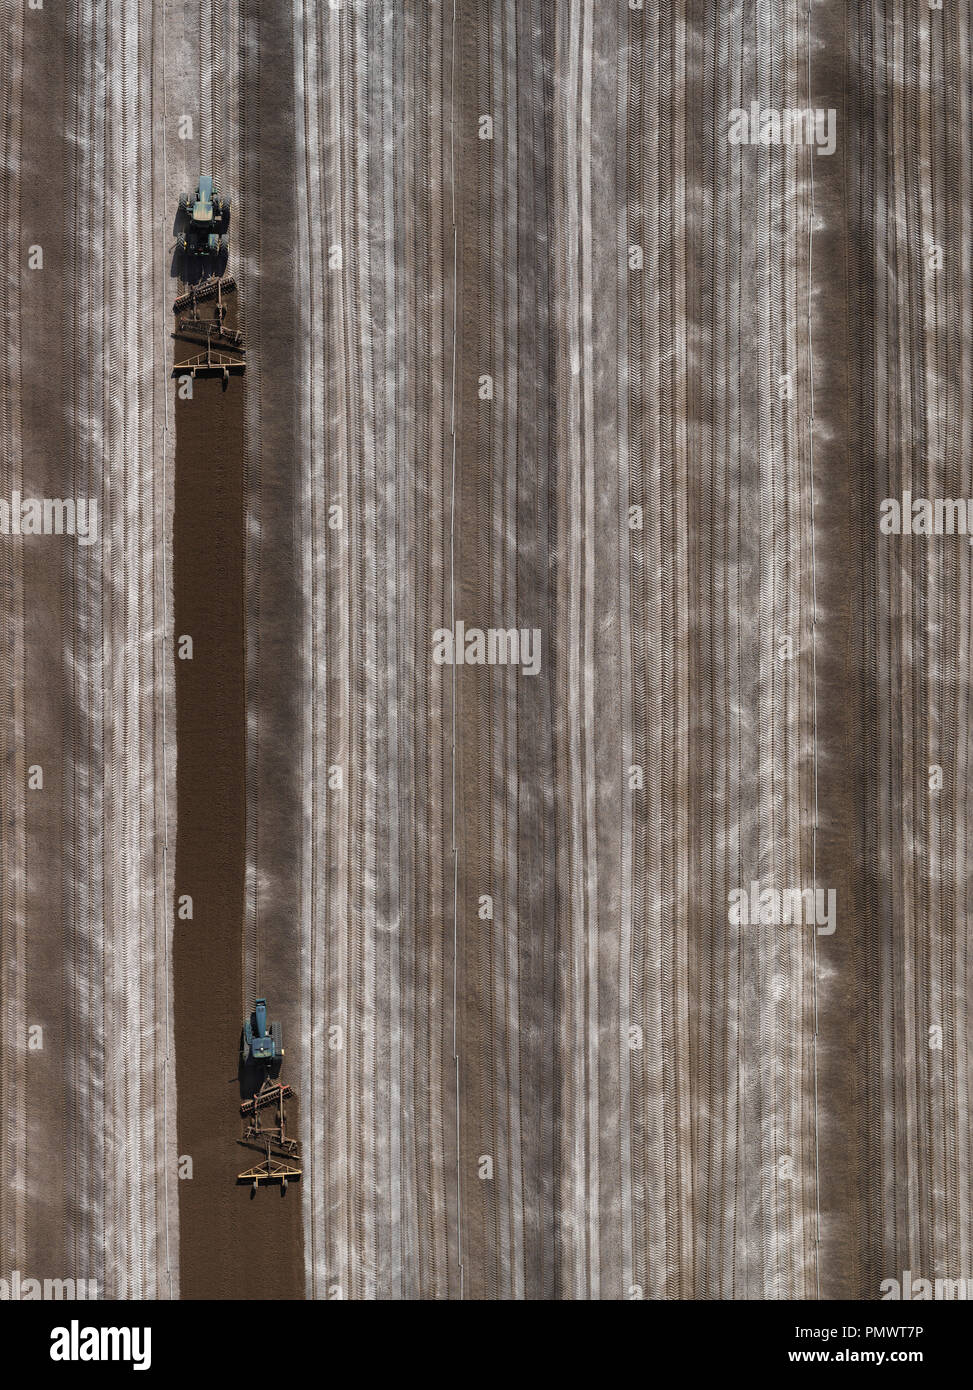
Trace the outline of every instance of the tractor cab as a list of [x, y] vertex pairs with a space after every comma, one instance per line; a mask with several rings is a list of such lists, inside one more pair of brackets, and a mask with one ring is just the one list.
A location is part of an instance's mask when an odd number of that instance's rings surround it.
[[283, 1058], [284, 1053], [281, 1041], [281, 1031], [280, 1024], [276, 1022], [272, 1023], [268, 1030], [266, 998], [257, 998], [253, 1012], [245, 1022], [241, 1044], [241, 1061], [244, 1066], [251, 1062], [269, 1067]]
[[211, 176], [200, 176], [196, 197], [191, 207], [191, 218], [194, 225], [199, 226], [207, 226], [212, 223], [214, 217], [213, 194], [213, 184]]
[[214, 188], [212, 176], [201, 174], [194, 194], [184, 193], [180, 195], [179, 204], [180, 211], [188, 224], [178, 240], [184, 253], [189, 256], [217, 256], [226, 251], [227, 245], [226, 233], [230, 219], [230, 199], [221, 197]]

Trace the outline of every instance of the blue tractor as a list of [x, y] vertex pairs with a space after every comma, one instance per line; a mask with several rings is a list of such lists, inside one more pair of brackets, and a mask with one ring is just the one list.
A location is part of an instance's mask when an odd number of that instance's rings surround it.
[[179, 207], [188, 223], [179, 239], [179, 243], [186, 257], [218, 256], [227, 249], [227, 231], [230, 220], [230, 199], [221, 197], [214, 189], [212, 176], [206, 175], [200, 177], [195, 194], [180, 194]]
[[253, 1012], [244, 1024], [241, 1042], [241, 1063], [244, 1067], [251, 1063], [268, 1069], [268, 1071], [284, 1057], [280, 1022], [272, 1022], [268, 1031], [266, 998], [256, 998]]

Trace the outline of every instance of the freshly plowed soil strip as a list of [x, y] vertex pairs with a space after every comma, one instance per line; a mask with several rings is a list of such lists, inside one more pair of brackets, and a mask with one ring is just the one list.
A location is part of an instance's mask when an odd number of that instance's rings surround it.
[[[193, 1177], [180, 1183], [182, 1297], [190, 1298], [301, 1298], [300, 1190], [292, 1184], [283, 1200], [278, 1186], [256, 1192], [235, 1182], [237, 1174], [259, 1160], [258, 1154], [237, 1144], [241, 1131], [237, 1067], [242, 983], [242, 926], [245, 848], [245, 724], [243, 570], [244, 536], [242, 456], [245, 379], [236, 375], [227, 382], [197, 378], [192, 401], [176, 401], [176, 495], [173, 546], [178, 740], [176, 894], [193, 896], [193, 919], [177, 922], [174, 956], [179, 1151], [193, 1160]], [[178, 660], [179, 640], [184, 633], [193, 637], [193, 660]], [[287, 1115], [296, 1130], [296, 1108]]]

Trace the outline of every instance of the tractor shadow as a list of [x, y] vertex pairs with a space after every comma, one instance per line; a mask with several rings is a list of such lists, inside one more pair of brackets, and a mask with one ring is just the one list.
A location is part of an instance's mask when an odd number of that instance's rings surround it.
[[215, 256], [190, 257], [185, 255], [177, 241], [172, 250], [169, 273], [170, 279], [187, 288], [216, 277], [222, 278], [226, 273], [229, 257], [228, 251], [221, 252]]
[[266, 1079], [278, 1080], [282, 1069], [283, 1059], [278, 1057], [270, 1066], [242, 1060], [243, 1031], [241, 1029], [237, 1080], [241, 1102], [252, 1099]]
[[190, 220], [187, 215], [177, 210], [173, 218], [171, 231], [174, 241], [170, 261], [169, 275], [171, 279], [186, 287], [203, 282], [213, 277], [221, 277], [225, 275], [229, 258], [229, 247], [214, 256], [208, 255], [196, 257], [186, 255], [181, 248], [180, 239]]

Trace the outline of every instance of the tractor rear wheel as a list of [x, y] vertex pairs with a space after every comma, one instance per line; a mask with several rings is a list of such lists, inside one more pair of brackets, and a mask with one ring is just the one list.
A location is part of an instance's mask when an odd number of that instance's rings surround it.
[[222, 216], [222, 224], [224, 231], [229, 228], [231, 212], [231, 199], [228, 197], [222, 200], [221, 208]]
[[271, 1035], [274, 1045], [274, 1050], [275, 1060], [279, 1060], [282, 1055], [282, 1035], [281, 1024], [278, 1022], [273, 1022], [271, 1026]]

